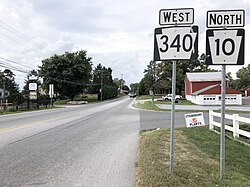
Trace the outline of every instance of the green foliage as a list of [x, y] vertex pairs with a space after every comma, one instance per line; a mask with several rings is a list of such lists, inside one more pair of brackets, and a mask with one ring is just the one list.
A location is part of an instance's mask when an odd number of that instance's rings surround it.
[[[157, 64], [155, 62], [151, 61], [147, 67], [144, 72], [144, 77], [141, 81], [139, 85], [140, 89], [140, 94], [148, 94], [149, 89], [154, 90], [161, 90], [159, 89], [167, 90], [168, 93], [171, 93], [172, 83], [172, 61], [162, 61], [161, 63]], [[185, 76], [187, 72], [205, 72], [216, 71], [212, 69], [207, 68], [209, 67], [204, 62], [205, 56], [203, 53], [198, 60], [194, 61], [179, 61], [177, 62], [176, 73], [176, 93], [179, 94], [184, 90], [184, 82]]]
[[3, 88], [3, 84], [5, 81], [5, 88], [10, 94], [11, 95], [5, 98], [9, 100], [7, 101], [10, 102], [14, 104], [15, 105], [17, 104], [18, 100], [21, 96], [21, 94], [19, 92], [19, 87], [17, 83], [15, 81], [15, 75], [11, 70], [7, 69], [5, 69], [2, 73], [0, 70], [0, 88]]
[[63, 97], [67, 97], [72, 100], [78, 94], [83, 92], [83, 89], [86, 89], [91, 80], [92, 63], [90, 57], [87, 57], [87, 52], [83, 50], [71, 53], [67, 52], [61, 55], [55, 55], [47, 59], [42, 60], [42, 66], [38, 67], [40, 68], [39, 73], [43, 78], [44, 83], [44, 87], [48, 88], [48, 84], [54, 84], [54, 88], [55, 92], [60, 94]]
[[130, 86], [131, 91], [135, 93], [137, 93], [139, 90], [139, 83], [131, 83]]
[[112, 78], [112, 70], [111, 68], [107, 68], [103, 66], [100, 64], [98, 64], [94, 70], [93, 73], [93, 85], [90, 89], [90, 93], [93, 94], [98, 94], [98, 100], [100, 100], [101, 98], [101, 93], [100, 91], [102, 87], [102, 98], [104, 100], [116, 97], [118, 93], [117, 91], [118, 87], [117, 86], [114, 82]]
[[236, 81], [236, 89], [241, 90], [239, 89], [243, 89], [250, 85], [250, 64], [246, 67], [244, 67], [239, 70], [238, 71], [236, 74], [238, 79]]

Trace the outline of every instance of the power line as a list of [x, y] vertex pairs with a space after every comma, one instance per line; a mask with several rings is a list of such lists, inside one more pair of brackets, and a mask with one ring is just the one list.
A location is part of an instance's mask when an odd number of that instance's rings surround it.
[[28, 74], [26, 73], [30, 73], [28, 71], [21, 69], [20, 69], [17, 67], [12, 66], [7, 64], [7, 65], [2, 62], [4, 61], [0, 61], [0, 67], [2, 67], [13, 70], [23, 73]]
[[0, 23], [2, 24], [2, 27], [17, 35], [23, 39], [29, 42], [30, 42], [34, 43], [32, 44], [40, 48], [44, 48], [45, 47], [41, 44], [35, 41], [23, 34], [12, 27], [8, 25], [5, 23], [0, 19]]
[[24, 44], [19, 41], [16, 40], [2, 33], [0, 33], [0, 35], [4, 36], [4, 37], [17, 43], [27, 48], [29, 48], [35, 51], [36, 51], [36, 52], [41, 54], [43, 54], [39, 52], [41, 51], [38, 51], [38, 50]]
[[2, 59], [12, 63], [17, 64], [24, 67], [29, 69], [32, 70], [33, 70], [33, 69], [27, 66], [12, 60], [10, 60], [6, 58], [0, 56], [0, 59]]

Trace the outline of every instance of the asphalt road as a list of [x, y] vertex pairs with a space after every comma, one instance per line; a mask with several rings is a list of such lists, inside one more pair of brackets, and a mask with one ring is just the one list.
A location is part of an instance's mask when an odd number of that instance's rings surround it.
[[93, 104], [81, 106], [18, 114], [16, 115], [0, 116], [0, 187], [24, 187], [28, 186], [65, 187], [83, 186], [98, 187], [127, 187], [134, 186], [135, 182], [135, 171], [136, 155], [138, 140], [138, 134], [140, 126], [139, 110], [130, 109], [132, 100], [128, 98], [122, 98], [115, 101], [111, 101], [100, 104]]
[[[77, 186], [82, 187], [131, 187], [135, 185], [135, 168], [139, 131], [160, 128], [169, 128], [171, 124], [171, 112], [157, 112], [134, 109], [132, 106], [133, 99], [125, 97], [116, 100], [95, 104], [55, 109], [11, 115], [0, 116], [0, 187], [58, 187], [73, 187]], [[175, 127], [185, 126], [184, 113], [180, 112], [175, 112]], [[205, 119], [205, 123], [208, 124], [208, 114], [204, 113]]]

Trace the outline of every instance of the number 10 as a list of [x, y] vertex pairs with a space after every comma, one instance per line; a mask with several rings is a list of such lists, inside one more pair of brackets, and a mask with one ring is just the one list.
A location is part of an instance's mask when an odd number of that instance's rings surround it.
[[[235, 43], [233, 39], [229, 38], [228, 38], [223, 41], [221, 47], [220, 44], [221, 44], [220, 39], [216, 39], [215, 41], [216, 43], [216, 56], [219, 56], [220, 54], [221, 48], [223, 53], [224, 54], [228, 56], [232, 55], [234, 53], [235, 49]], [[227, 50], [226, 47], [226, 45], [230, 45], [231, 46], [231, 50]]]

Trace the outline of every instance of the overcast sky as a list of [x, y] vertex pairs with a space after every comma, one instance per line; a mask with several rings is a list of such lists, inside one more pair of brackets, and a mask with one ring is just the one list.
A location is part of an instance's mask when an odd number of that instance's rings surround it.
[[[206, 13], [208, 10], [229, 9], [244, 9], [246, 12], [246, 26], [245, 67], [250, 61], [250, 55], [249, 51], [250, 39], [249, 33], [250, 29], [249, 25], [250, 17], [248, 13], [250, 9], [250, 0], [194, 0], [190, 1], [184, 0], [85, 0], [0, 0], [0, 56], [19, 63], [26, 65], [23, 69], [27, 70], [36, 69], [38, 65], [41, 65], [41, 60], [49, 57], [55, 54], [62, 54], [66, 51], [71, 52], [83, 49], [88, 52], [88, 56], [93, 57], [92, 61], [95, 65], [99, 63], [105, 66], [113, 68], [113, 78], [121, 78], [122, 73], [127, 84], [139, 82], [143, 76], [143, 72], [147, 65], [153, 58], [153, 33], [155, 28], [159, 26], [159, 9], [182, 8], [194, 8], [195, 19], [194, 24], [198, 25], [200, 30], [199, 37], [199, 53], [205, 53], [205, 33]], [[22, 89], [25, 74], [15, 71], [17, 81]], [[227, 70], [234, 74], [241, 66], [228, 66]], [[0, 58], [0, 63], [5, 62]]]

